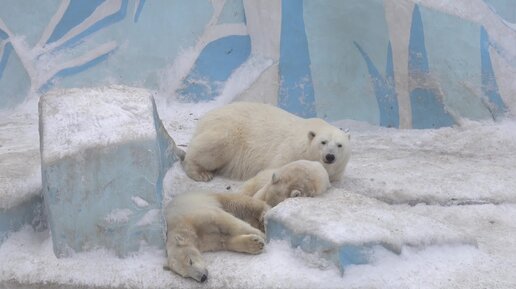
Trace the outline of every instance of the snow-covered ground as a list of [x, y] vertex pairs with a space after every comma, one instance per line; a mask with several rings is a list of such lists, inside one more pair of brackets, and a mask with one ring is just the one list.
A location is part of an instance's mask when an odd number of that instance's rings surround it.
[[[343, 276], [336, 266], [326, 260], [290, 247], [287, 242], [274, 240], [268, 243], [263, 254], [254, 256], [229, 252], [204, 253], [210, 277], [204, 285], [182, 278], [162, 268], [165, 263], [164, 252], [148, 248], [125, 259], [118, 259], [113, 253], [102, 250], [76, 254], [73, 258], [58, 259], [54, 256], [49, 231], [35, 232], [29, 226], [13, 234], [0, 245], [0, 288], [161, 288], [516, 288], [516, 132], [516, 120], [505, 120], [499, 123], [466, 121], [459, 127], [430, 130], [402, 130], [381, 128], [353, 121], [340, 121], [336, 125], [350, 128], [352, 133], [352, 156], [344, 178], [322, 197], [330, 199], [356, 193], [380, 201], [382, 207], [387, 207], [391, 210], [420, 215], [453, 227], [460, 228], [465, 237], [477, 242], [452, 245], [403, 246], [399, 255], [382, 248], [375, 249], [371, 264], [347, 266]], [[191, 104], [158, 102], [158, 107], [165, 126], [178, 145], [185, 149], [197, 121], [204, 113], [221, 103]], [[241, 182], [218, 178], [207, 184], [190, 181], [177, 163], [165, 177], [166, 202], [176, 194], [196, 190], [219, 191], [236, 191]], [[26, 131], [0, 130], [1, 152], [19, 145], [38, 155], [36, 139], [32, 134], [37, 132], [37, 120], [23, 114], [16, 114], [20, 123], [27, 122]], [[26, 162], [24, 177], [4, 178], [3, 172], [10, 171], [2, 162], [2, 181], [11, 187], [25, 189], [21, 184], [30, 176], [28, 183], [37, 187], [38, 183], [32, 172], [39, 172], [39, 162]], [[424, 238], [427, 228], [423, 222], [416, 233]], [[27, 144], [14, 142], [13, 136], [26, 140]], [[2, 202], [9, 203], [10, 197], [3, 196]], [[411, 220], [399, 220], [405, 224]]]
[[391, 204], [402, 203], [415, 204], [419, 203], [448, 205], [459, 204], [516, 202], [516, 153], [516, 123], [512, 120], [506, 120], [498, 123], [465, 121], [459, 127], [430, 130], [404, 130], [383, 128], [347, 121], [341, 121], [336, 124], [342, 127], [348, 126], [355, 127], [352, 131], [353, 143], [353, 158], [347, 170], [345, 181], [337, 186], [362, 194], [379, 199]]

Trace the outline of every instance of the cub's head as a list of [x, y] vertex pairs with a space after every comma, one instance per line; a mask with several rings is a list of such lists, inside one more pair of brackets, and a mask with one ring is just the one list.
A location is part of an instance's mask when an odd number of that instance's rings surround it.
[[307, 137], [310, 144], [310, 151], [312, 160], [316, 160], [323, 164], [323, 165], [330, 173], [332, 167], [344, 168], [349, 160], [351, 150], [350, 147], [350, 139], [351, 137], [349, 131], [343, 131], [334, 127], [325, 128], [318, 131], [314, 130], [310, 130]]
[[167, 245], [168, 265], [169, 269], [184, 277], [188, 277], [200, 282], [205, 282], [208, 277], [208, 272], [200, 252], [194, 245], [189, 243], [179, 234], [172, 234], [167, 237]]
[[261, 196], [260, 198], [272, 207], [276, 206], [279, 203], [288, 198], [303, 197], [313, 197], [327, 190], [330, 185], [327, 172], [320, 163], [306, 160], [299, 160], [288, 164], [273, 172], [270, 180], [256, 195]]

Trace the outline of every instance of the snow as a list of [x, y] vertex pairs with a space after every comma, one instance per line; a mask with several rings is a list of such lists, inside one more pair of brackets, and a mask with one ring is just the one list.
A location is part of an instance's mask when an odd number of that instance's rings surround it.
[[[417, 246], [402, 246], [399, 255], [379, 247], [375, 250], [370, 264], [346, 266], [343, 276], [335, 265], [313, 254], [308, 254], [299, 249], [292, 249], [286, 241], [271, 240], [263, 254], [254, 256], [229, 252], [204, 253], [210, 276], [203, 288], [514, 288], [516, 284], [516, 206], [514, 202], [514, 180], [509, 177], [514, 170], [514, 149], [516, 145], [516, 121], [506, 120], [498, 123], [484, 122], [466, 122], [460, 127], [431, 130], [400, 130], [381, 128], [349, 121], [339, 122], [338, 126], [351, 127], [353, 154], [342, 181], [320, 199], [351, 197], [379, 209], [385, 208], [394, 215], [412, 216], [416, 219], [432, 218], [428, 224], [424, 222], [412, 228], [421, 242], [431, 235], [426, 227], [438, 222], [451, 230], [451, 235], [439, 235], [444, 238], [458, 234], [454, 229], [477, 241], [475, 246], [468, 244]], [[21, 282], [27, 284], [59, 284], [93, 287], [158, 288], [200, 288], [199, 284], [162, 269], [165, 262], [164, 252], [152, 249], [142, 249], [126, 259], [119, 259], [111, 251], [99, 250], [74, 254], [73, 258], [57, 259], [53, 254], [49, 232], [35, 233], [31, 228], [25, 228], [13, 234], [0, 246], [0, 281], [12, 287]], [[214, 104], [189, 105], [184, 103], [174, 103], [161, 110], [165, 126], [179, 145], [186, 146], [197, 119]], [[241, 182], [218, 178], [209, 183], [197, 183], [189, 180], [177, 162], [164, 179], [165, 200], [170, 200], [174, 195], [194, 191], [237, 191]], [[399, 224], [409, 224], [412, 219], [399, 219]], [[318, 199], [304, 200], [315, 207]], [[354, 233], [363, 234], [359, 226]], [[352, 197], [351, 191], [362, 195]], [[311, 207], [312, 212], [322, 210]]]
[[[205, 285], [182, 278], [162, 268], [166, 261], [164, 251], [145, 246], [125, 259], [117, 258], [115, 252], [103, 250], [76, 253], [70, 258], [55, 258], [49, 231], [35, 232], [29, 226], [12, 234], [0, 246], [0, 288], [47, 288], [73, 286], [86, 288], [356, 288], [516, 288], [516, 199], [514, 171], [516, 160], [516, 120], [507, 119], [500, 122], [463, 121], [458, 127], [423, 130], [402, 130], [383, 128], [352, 121], [342, 121], [335, 124], [352, 130], [352, 156], [342, 181], [333, 185], [333, 189], [320, 198], [301, 200], [324, 226], [311, 225], [331, 237], [332, 223], [326, 224], [322, 210], [316, 206], [326, 201], [348, 198], [357, 201], [346, 210], [323, 213], [355, 217], [351, 212], [365, 204], [375, 209], [359, 212], [361, 217], [390, 215], [392, 219], [385, 229], [391, 232], [396, 225], [414, 225], [406, 236], [411, 242], [401, 246], [398, 254], [377, 246], [368, 264], [346, 266], [343, 275], [334, 264], [314, 254], [291, 248], [287, 241], [271, 240], [262, 254], [256, 256], [229, 252], [203, 253], [211, 276]], [[11, 149], [27, 158], [14, 158], [24, 163], [18, 175], [9, 175], [10, 168], [1, 162], [0, 186], [11, 187], [0, 198], [1, 206], [13, 206], [21, 194], [25, 199], [41, 186], [36, 117], [19, 109], [3, 119], [0, 128], [2, 162]], [[198, 119], [207, 111], [224, 103], [180, 104], [161, 95], [157, 100], [159, 112], [165, 126], [178, 145], [185, 150]], [[175, 195], [192, 191], [236, 192], [242, 183], [218, 177], [209, 183], [197, 183], [188, 179], [176, 162], [164, 179], [165, 203]], [[353, 234], [363, 237], [369, 227], [363, 219], [363, 226], [354, 226]], [[131, 199], [136, 206], [145, 207], [146, 200], [133, 195]], [[334, 231], [339, 238], [359, 238]], [[459, 240], [459, 242], [431, 242], [434, 237], [438, 240]], [[87, 141], [88, 134], [72, 142]], [[15, 130], [8, 119], [21, 128]], [[392, 241], [401, 235], [390, 234]], [[431, 229], [438, 225], [437, 235]], [[349, 220], [342, 219], [345, 224], [352, 225]], [[134, 130], [144, 129], [136, 125]]]
[[[42, 121], [45, 125], [42, 131], [42, 138], [45, 142], [42, 158], [45, 162], [50, 162], [89, 148], [101, 146], [105, 147], [111, 144], [122, 143], [129, 139], [153, 139], [156, 134], [153, 121], [140, 121], [149, 119], [153, 114], [152, 102], [149, 100], [151, 95], [148, 90], [121, 86], [112, 86], [104, 88], [55, 90], [43, 96], [40, 103], [41, 115], [47, 117]], [[113, 95], [112, 98], [101, 97], [106, 95]]]
[[23, 203], [40, 194], [41, 188], [41, 172], [39, 142], [37, 108], [37, 103], [32, 102], [22, 104], [18, 109], [14, 110], [0, 112], [0, 210], [13, 208]]
[[405, 246], [399, 256], [387, 251], [377, 250], [372, 264], [349, 266], [343, 276], [331, 265], [299, 250], [292, 250], [285, 242], [273, 241], [267, 245], [264, 254], [254, 256], [229, 252], [204, 253], [210, 274], [208, 282], [200, 286], [194, 281], [182, 278], [162, 268], [166, 261], [162, 251], [145, 250], [125, 259], [116, 258], [112, 253], [101, 250], [77, 254], [73, 258], [57, 259], [52, 253], [51, 242], [47, 233], [34, 233], [29, 227], [13, 235], [0, 247], [0, 257], [3, 261], [0, 265], [0, 280], [10, 281], [21, 280], [29, 284], [57, 284], [91, 286], [117, 288], [209, 288], [415, 288], [513, 288], [516, 284], [514, 278], [514, 259], [506, 258], [497, 258], [471, 246], [443, 246], [418, 249]]
[[150, 209], [136, 224], [136, 226], [148, 226], [152, 224], [159, 223], [160, 221], [161, 214], [161, 210], [157, 209]]
[[392, 204], [401, 203], [415, 204], [419, 203], [448, 205], [459, 204], [516, 202], [514, 169], [516, 164], [516, 123], [513, 119], [495, 123], [491, 122], [464, 121], [460, 127], [431, 130], [400, 130], [370, 126], [349, 121], [337, 122], [338, 127], [352, 127], [352, 160], [349, 164], [342, 182], [335, 186], [378, 199]]
[[115, 224], [126, 223], [128, 222], [130, 217], [133, 213], [130, 209], [115, 209], [107, 215], [104, 219], [107, 222], [111, 224]]
[[363, 196], [338, 189], [331, 189], [329, 193], [313, 198], [298, 198], [288, 199], [272, 209], [268, 214], [267, 221], [279, 222], [297, 234], [315, 236], [333, 243], [336, 247], [347, 245], [381, 244], [396, 251], [403, 246], [411, 246], [422, 247], [437, 244], [476, 244], [475, 240], [463, 233], [460, 227], [447, 225], [439, 221], [417, 214], [412, 213]]
[[143, 208], [149, 206], [149, 203], [145, 200], [140, 197], [136, 196], [132, 196], [131, 199], [135, 205], [136, 204], [139, 208]]

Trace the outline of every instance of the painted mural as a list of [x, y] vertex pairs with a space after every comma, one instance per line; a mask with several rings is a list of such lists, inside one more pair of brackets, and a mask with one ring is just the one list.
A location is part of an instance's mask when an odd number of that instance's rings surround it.
[[[50, 0], [46, 1], [4, 0], [0, 5], [0, 109], [13, 109], [27, 99], [36, 98], [50, 89], [69, 87], [89, 87], [114, 83], [143, 87], [157, 91], [166, 97], [191, 102], [219, 101], [232, 84], [234, 93], [245, 94], [251, 100], [258, 91], [267, 91], [278, 106], [304, 117], [322, 117], [329, 120], [352, 119], [393, 128], [435, 128], [455, 125], [465, 118], [498, 120], [516, 112], [516, 87], [513, 80], [516, 76], [516, 4], [510, 0], [460, 0], [445, 4], [436, 0], [372, 0], [350, 1], [285, 0], [279, 1], [255, 0], [196, 0], [192, 1], [144, 0]], [[231, 101], [236, 95], [225, 95], [224, 101]], [[247, 75], [247, 82], [240, 81], [242, 75]]]

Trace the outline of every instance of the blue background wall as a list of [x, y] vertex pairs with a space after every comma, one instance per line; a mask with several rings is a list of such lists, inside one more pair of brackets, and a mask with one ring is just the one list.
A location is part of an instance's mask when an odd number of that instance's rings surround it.
[[319, 116], [329, 120], [354, 119], [389, 127], [426, 128], [449, 126], [459, 122], [461, 118], [480, 119], [498, 119], [506, 115], [513, 115], [516, 109], [516, 88], [512, 85], [516, 70], [516, 2], [509, 0], [459, 0], [445, 5], [436, 0], [413, 1], [370, 0], [352, 1], [282, 0], [279, 6], [275, 1], [219, 0], [170, 1], [166, 0], [53, 0], [43, 1], [21, 0], [5, 0], [0, 3], [0, 110], [13, 109], [25, 100], [57, 87], [89, 87], [114, 83], [145, 87], [184, 101], [210, 101], [218, 98], [229, 79], [240, 69], [257, 57], [269, 59], [272, 68], [259, 73], [270, 73], [271, 82], [251, 81], [249, 91], [274, 91], [270, 97], [279, 106], [305, 117]]

